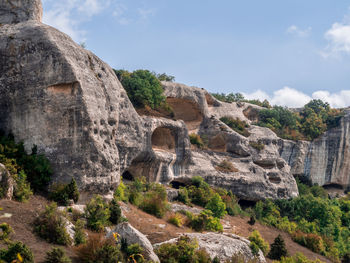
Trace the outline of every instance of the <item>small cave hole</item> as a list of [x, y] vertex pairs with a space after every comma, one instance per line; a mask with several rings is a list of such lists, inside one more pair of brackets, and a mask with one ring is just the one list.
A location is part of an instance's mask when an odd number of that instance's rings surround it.
[[134, 177], [133, 176], [129, 171], [125, 171], [122, 175], [122, 178], [125, 180], [130, 181], [134, 181]]
[[175, 140], [174, 131], [168, 128], [161, 127], [156, 129], [155, 130], [152, 135], [152, 148], [155, 150], [161, 150], [165, 151], [174, 152], [175, 154]]
[[185, 183], [177, 181], [174, 181], [170, 182], [171, 187], [176, 189], [180, 189], [180, 187], [185, 187], [186, 185]]
[[238, 202], [238, 203], [241, 207], [242, 208], [244, 209], [249, 208], [253, 208], [256, 204], [257, 202], [256, 201], [248, 200], [240, 199]]

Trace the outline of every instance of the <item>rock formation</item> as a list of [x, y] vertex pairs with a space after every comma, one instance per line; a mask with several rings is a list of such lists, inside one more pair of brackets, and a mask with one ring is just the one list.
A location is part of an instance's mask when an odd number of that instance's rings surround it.
[[[120, 180], [120, 176], [130, 179], [144, 175], [149, 181], [165, 183], [176, 181], [184, 181], [196, 175], [202, 176], [213, 185], [230, 189], [240, 198], [251, 200], [258, 200], [266, 198], [288, 198], [298, 195], [295, 181], [290, 173], [290, 166], [280, 157], [278, 139], [274, 133], [265, 128], [251, 126], [250, 131], [251, 135], [247, 138], [235, 132], [218, 119], [224, 116], [237, 117], [250, 123], [259, 108], [248, 104], [243, 105], [223, 103], [216, 100], [205, 90], [169, 82], [163, 82], [164, 91], [168, 104], [174, 108], [174, 119], [139, 115], [132, 105], [125, 91], [110, 67], [93, 54], [75, 43], [67, 35], [41, 23], [41, 0], [9, 0], [0, 2], [0, 130], [13, 133], [16, 139], [23, 142], [28, 153], [34, 145], [38, 146], [39, 153], [44, 153], [52, 163], [55, 181], [67, 182], [74, 176], [81, 190], [91, 192], [106, 193], [116, 187]], [[203, 150], [191, 148], [188, 133], [197, 133], [208, 140], [208, 149]], [[222, 173], [216, 169], [217, 165], [224, 160], [232, 163], [236, 170], [229, 173]], [[264, 141], [265, 147], [261, 152], [253, 148], [250, 142]]]
[[345, 109], [345, 116], [340, 120], [340, 125], [326, 132], [320, 137], [311, 142], [302, 141], [294, 142], [296, 141], [280, 140], [280, 154], [288, 163], [291, 167], [291, 173], [297, 176], [303, 176], [309, 179], [312, 183], [316, 183], [319, 185], [332, 187], [339, 187], [345, 189], [349, 187], [350, 183], [350, 114], [350, 109]]
[[[185, 235], [192, 239], [196, 239], [198, 243], [199, 248], [205, 249], [213, 260], [216, 256], [222, 262], [230, 261], [233, 256], [242, 256], [247, 263], [250, 260], [256, 260], [256, 262], [262, 263], [267, 262], [262, 252], [260, 250], [257, 256], [253, 255], [250, 248], [250, 242], [246, 239], [233, 234], [223, 233], [224, 234], [212, 233], [189, 233]], [[153, 245], [157, 247], [165, 243], [174, 243], [178, 240], [176, 238], [165, 242]]]

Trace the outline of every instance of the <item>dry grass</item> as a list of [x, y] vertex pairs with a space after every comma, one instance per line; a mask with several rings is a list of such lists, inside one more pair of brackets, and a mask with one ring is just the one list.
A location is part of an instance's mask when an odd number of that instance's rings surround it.
[[230, 161], [226, 160], [224, 160], [218, 164], [215, 168], [218, 172], [219, 171], [225, 173], [239, 172], [239, 170], [233, 166], [233, 165]]

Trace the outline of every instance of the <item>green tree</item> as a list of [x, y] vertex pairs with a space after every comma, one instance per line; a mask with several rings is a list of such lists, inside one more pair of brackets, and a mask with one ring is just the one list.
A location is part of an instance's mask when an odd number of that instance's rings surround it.
[[279, 260], [283, 257], [287, 257], [288, 255], [288, 253], [284, 240], [280, 234], [275, 238], [275, 239], [273, 243], [271, 244], [271, 248], [269, 253], [268, 256], [270, 259]]
[[226, 215], [226, 206], [222, 199], [218, 193], [215, 193], [211, 199], [208, 202], [205, 207], [207, 209], [212, 211], [214, 216], [214, 217], [221, 218], [225, 215]]

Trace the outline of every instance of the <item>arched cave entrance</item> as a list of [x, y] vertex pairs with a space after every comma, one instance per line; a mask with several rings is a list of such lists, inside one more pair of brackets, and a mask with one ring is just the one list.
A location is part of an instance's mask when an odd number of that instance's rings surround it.
[[177, 181], [173, 180], [175, 181], [171, 181], [170, 184], [172, 188], [176, 189], [180, 189], [180, 187], [185, 187], [186, 185], [185, 183]]
[[132, 181], [134, 181], [134, 176], [127, 170], [123, 172], [122, 176], [123, 180]]
[[173, 110], [174, 114], [174, 118], [177, 120], [183, 120], [185, 123], [189, 131], [195, 130], [198, 129], [203, 119], [203, 115], [200, 109], [198, 104], [190, 100], [185, 99], [181, 98], [176, 98], [168, 97], [166, 100]]
[[175, 132], [171, 129], [163, 127], [161, 127], [154, 130], [151, 140], [152, 140], [152, 148], [155, 150], [161, 150], [175, 153], [176, 142], [175, 137]]

